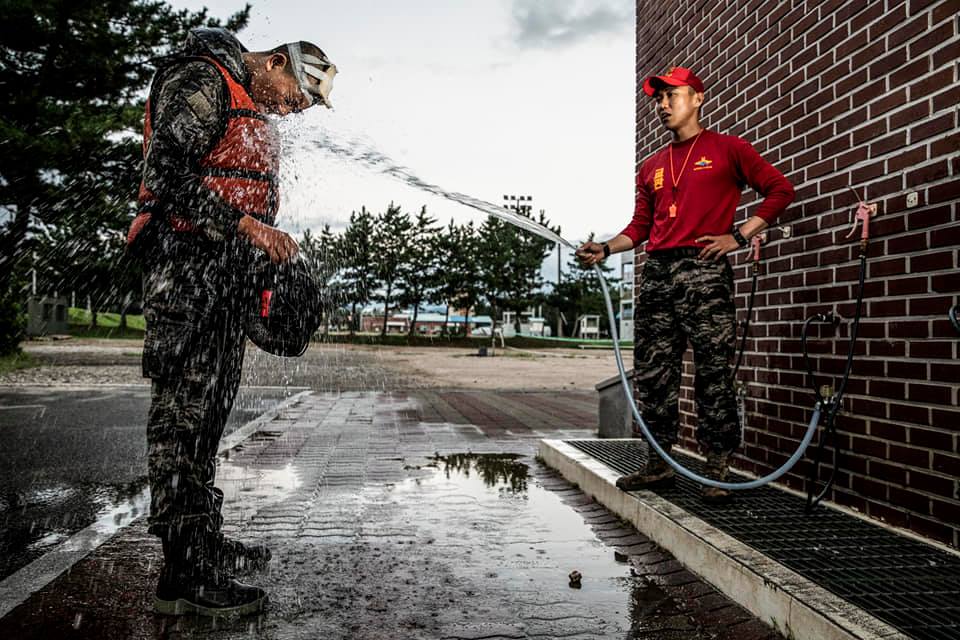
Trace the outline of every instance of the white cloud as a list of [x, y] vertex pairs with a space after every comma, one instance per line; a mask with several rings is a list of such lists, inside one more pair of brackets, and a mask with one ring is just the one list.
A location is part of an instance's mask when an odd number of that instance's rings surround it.
[[634, 25], [634, 4], [628, 0], [513, 0], [512, 15], [515, 31], [515, 41], [520, 47], [539, 48], [550, 48], [574, 45], [597, 35], [627, 32], [632, 32]]

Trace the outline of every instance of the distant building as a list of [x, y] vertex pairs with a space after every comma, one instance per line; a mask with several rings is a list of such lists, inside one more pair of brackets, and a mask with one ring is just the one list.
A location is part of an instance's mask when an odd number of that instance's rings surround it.
[[27, 314], [28, 318], [27, 335], [32, 336], [67, 334], [69, 329], [66, 297], [44, 297], [34, 296], [27, 299]]
[[[463, 315], [450, 315], [448, 319], [445, 314], [429, 312], [419, 312], [417, 318], [414, 333], [418, 335], [433, 336], [442, 334], [445, 320], [448, 334], [464, 334], [467, 317]], [[398, 311], [390, 316], [387, 322], [387, 333], [400, 334], [409, 333], [413, 317], [413, 311]], [[491, 318], [485, 315], [469, 316], [469, 330], [468, 335], [490, 335]], [[375, 333], [382, 331], [384, 316], [381, 314], [364, 312], [361, 321], [361, 332]]]
[[[542, 311], [539, 306], [535, 311], [532, 307], [520, 313], [520, 335], [543, 336], [547, 336], [551, 335], [551, 331], [542, 315]], [[504, 337], [512, 337], [517, 335], [516, 328], [516, 313], [511, 311], [503, 311], [501, 318], [501, 322]]]
[[594, 314], [588, 314], [580, 317], [579, 330], [579, 337], [587, 339], [598, 339], [600, 336], [600, 315]]

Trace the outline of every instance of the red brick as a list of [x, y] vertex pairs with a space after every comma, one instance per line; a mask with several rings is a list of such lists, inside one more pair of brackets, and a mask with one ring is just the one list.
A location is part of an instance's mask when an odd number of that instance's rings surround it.
[[908, 105], [908, 106], [895, 112], [889, 116], [889, 125], [891, 129], [898, 129], [922, 120], [930, 115], [929, 102], [923, 101]]
[[890, 295], [902, 296], [914, 294], [926, 293], [928, 290], [928, 280], [924, 277], [912, 278], [896, 279], [887, 281], [887, 288]]
[[932, 120], [915, 126], [910, 129], [910, 139], [912, 144], [925, 139], [948, 131], [954, 127], [955, 117], [953, 113], [947, 113]]
[[[907, 135], [906, 131], [900, 131], [875, 141], [870, 147], [870, 155], [876, 157], [907, 145]], [[869, 176], [874, 179], [877, 176]]]
[[952, 85], [953, 81], [953, 68], [940, 71], [909, 86], [909, 99], [912, 101], [917, 100], [933, 93], [938, 93], [943, 89]]
[[[910, 261], [910, 273], [917, 273], [950, 269], [954, 267], [954, 252], [952, 251], [942, 251], [911, 256]], [[923, 250], [925, 247], [918, 244], [917, 250]]]
[[[895, 89], [913, 81], [929, 72], [931, 62], [929, 57], [922, 57], [917, 59], [891, 74], [889, 81], [889, 85], [890, 89]], [[904, 90], [901, 105], [906, 99], [906, 95]]]
[[932, 204], [935, 203], [945, 202], [960, 198], [960, 179], [957, 179], [930, 187], [928, 191], [928, 202]]
[[931, 281], [931, 289], [936, 292], [940, 293], [953, 292], [960, 292], [960, 271], [956, 271], [952, 273], [932, 276]]
[[940, 453], [935, 453], [932, 467], [934, 471], [955, 477], [960, 476], [960, 456], [952, 455], [947, 455]]
[[909, 59], [915, 59], [921, 57], [924, 53], [948, 40], [953, 34], [953, 25], [948, 22], [926, 32], [924, 37], [920, 38], [909, 45]]
[[926, 30], [928, 22], [927, 14], [917, 16], [910, 20], [905, 24], [900, 24], [888, 35], [888, 46], [894, 47], [910, 39]]
[[900, 394], [899, 396], [888, 399], [899, 401], [891, 403], [889, 418], [900, 423], [909, 423], [916, 425], [930, 426], [930, 412], [928, 407], [902, 403], [905, 394]]
[[910, 529], [920, 534], [927, 537], [947, 543], [953, 543], [953, 533], [954, 529], [941, 523], [919, 517], [912, 517], [910, 523]]
[[936, 449], [942, 451], [952, 451], [953, 445], [953, 435], [947, 433], [924, 429], [912, 428], [908, 430], [909, 436], [909, 445], [924, 448]]
[[903, 66], [907, 62], [906, 51], [906, 47], [902, 47], [878, 59], [869, 66], [870, 79], [874, 80], [880, 77], [887, 75]]
[[944, 382], [954, 384], [960, 384], [960, 364], [953, 364], [931, 363], [931, 375], [930, 380], [934, 382]]
[[918, 471], [911, 470], [909, 474], [909, 484], [911, 488], [946, 497], [953, 497], [955, 493], [956, 479], [944, 477]]
[[910, 148], [893, 157], [886, 160], [888, 172], [896, 172], [908, 167], [913, 166], [927, 159], [927, 152], [925, 148], [921, 147]]
[[929, 467], [931, 455], [930, 451], [925, 449], [919, 449], [893, 444], [889, 444], [889, 461], [896, 462], [916, 467], [921, 467], [925, 468]]
[[919, 402], [946, 405], [951, 404], [953, 392], [952, 387], [946, 386], [915, 383], [908, 384], [908, 399], [913, 402]]

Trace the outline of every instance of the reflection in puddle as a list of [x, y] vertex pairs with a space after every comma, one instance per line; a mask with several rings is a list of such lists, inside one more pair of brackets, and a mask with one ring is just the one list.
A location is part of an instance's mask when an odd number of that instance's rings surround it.
[[497, 487], [501, 484], [512, 493], [521, 493], [527, 491], [528, 466], [518, 461], [522, 456], [514, 454], [479, 454], [467, 453], [444, 456], [437, 455], [429, 460], [437, 464], [442, 464], [447, 479], [451, 479], [451, 474], [459, 473], [468, 478], [474, 470], [488, 487]]
[[[149, 510], [149, 491], [145, 476], [131, 483], [116, 485], [41, 485], [4, 495], [4, 509], [0, 510], [0, 522], [3, 534], [0, 538], [0, 579], [10, 575], [42, 555], [55, 549], [68, 552], [90, 548], [95, 542], [111, 535]], [[74, 536], [80, 531], [88, 528], [91, 535]]]
[[216, 485], [224, 492], [224, 504], [250, 499], [268, 499], [279, 502], [285, 499], [301, 486], [301, 482], [293, 464], [288, 464], [278, 469], [253, 468], [221, 459], [217, 472]]
[[[622, 528], [614, 543], [606, 544], [571, 505], [563, 502], [562, 493], [577, 501], [585, 498], [584, 494], [550, 491], [519, 455], [465, 453], [430, 457], [426, 464], [406, 467], [413, 477], [392, 487], [394, 501], [417, 509], [418, 527], [430, 535], [426, 540], [439, 558], [449, 555], [459, 580], [476, 585], [477, 593], [499, 594], [508, 609], [516, 609], [516, 615], [532, 636], [543, 625], [546, 635], [562, 631], [562, 635], [599, 632], [630, 638], [665, 630], [664, 621], [669, 621], [671, 633], [679, 628], [682, 637], [700, 637], [669, 594], [632, 572], [626, 555], [610, 545], [635, 536], [632, 528]], [[616, 517], [593, 514], [607, 530], [621, 527]], [[543, 618], [545, 606], [549, 611], [548, 619]], [[572, 583], [571, 574], [582, 576]]]

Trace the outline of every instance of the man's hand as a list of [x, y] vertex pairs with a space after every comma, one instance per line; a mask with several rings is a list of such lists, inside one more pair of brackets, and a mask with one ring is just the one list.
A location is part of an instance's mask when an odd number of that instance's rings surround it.
[[702, 243], [707, 243], [700, 253], [698, 258], [704, 260], [713, 260], [718, 261], [729, 252], [737, 250], [739, 246], [737, 242], [731, 234], [715, 236], [709, 235], [698, 238], [695, 242]]
[[599, 243], [589, 241], [580, 246], [575, 253], [575, 255], [582, 266], [590, 266], [601, 262], [604, 258], [604, 252], [603, 245]]
[[290, 235], [283, 231], [265, 224], [246, 214], [240, 220], [237, 227], [239, 233], [247, 238], [252, 245], [264, 251], [273, 263], [279, 263], [286, 262], [299, 252], [299, 248], [296, 242]]

